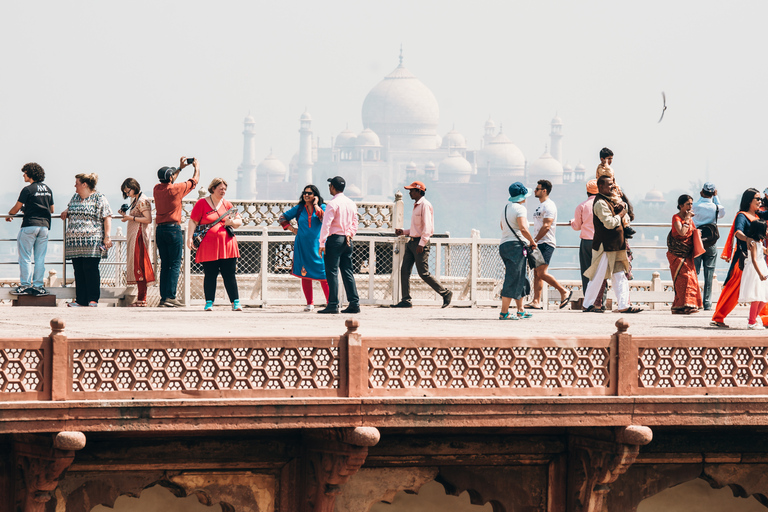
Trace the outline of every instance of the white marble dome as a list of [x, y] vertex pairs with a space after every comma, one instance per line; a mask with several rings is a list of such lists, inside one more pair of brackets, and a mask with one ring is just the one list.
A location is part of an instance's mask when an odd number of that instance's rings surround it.
[[666, 202], [662, 192], [654, 187], [654, 188], [645, 194], [644, 201], [646, 202], [657, 203], [661, 203]]
[[300, 121], [311, 121], [312, 119], [310, 114], [305, 110], [301, 116], [300, 119]]
[[406, 172], [416, 172], [418, 169], [417, 165], [414, 161], [410, 161], [406, 166]]
[[246, 124], [255, 124], [255, 118], [251, 115], [249, 113], [249, 115], [245, 117], [244, 122]]
[[363, 103], [362, 110], [363, 125], [378, 134], [383, 141], [389, 137], [392, 149], [434, 149], [436, 132], [439, 119], [439, 106], [434, 94], [427, 87], [402, 65], [402, 59], [397, 68], [370, 90]]
[[458, 148], [465, 149], [467, 146], [465, 137], [454, 129], [451, 129], [442, 139], [441, 148]]
[[543, 155], [533, 162], [528, 169], [529, 181], [532, 183], [542, 179], [547, 180], [554, 184], [563, 184], [563, 166], [546, 150]]
[[521, 150], [502, 132], [495, 136], [484, 148], [478, 165], [484, 169], [489, 166], [491, 175], [520, 176], [524, 175], [525, 165], [525, 158]]
[[578, 172], [585, 172], [586, 170], [586, 168], [584, 164], [580, 163], [576, 165], [575, 171]]
[[349, 147], [354, 145], [356, 141], [356, 137], [355, 133], [347, 128], [338, 134], [339, 135], [335, 138], [334, 143], [336, 147]]
[[428, 171], [433, 171], [437, 169], [437, 168], [436, 164], [432, 161], [429, 161], [425, 166], [425, 170]]
[[485, 123], [484, 128], [489, 129], [495, 129], [496, 126], [494, 121], [489, 117], [487, 121]]
[[379, 138], [371, 129], [367, 128], [356, 137], [355, 142], [355, 146], [372, 146], [379, 147], [381, 146]]
[[273, 178], [284, 177], [286, 174], [286, 168], [284, 164], [271, 153], [256, 167], [257, 175], [266, 176]]
[[459, 154], [455, 153], [442, 160], [438, 166], [438, 172], [439, 180], [443, 182], [465, 183], [470, 181], [470, 178], [473, 173], [473, 168], [469, 161]]

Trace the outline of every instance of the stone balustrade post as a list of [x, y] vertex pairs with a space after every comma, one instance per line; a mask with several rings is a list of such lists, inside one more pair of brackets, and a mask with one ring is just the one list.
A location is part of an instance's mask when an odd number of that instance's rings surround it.
[[[661, 281], [659, 272], [653, 272], [651, 282], [651, 291], [654, 292], [658, 291], [659, 292], [664, 292], [664, 286]], [[649, 309], [657, 309], [657, 303], [651, 302], [649, 305]]]
[[341, 366], [346, 373], [347, 391], [347, 397], [362, 397], [367, 387], [367, 355], [362, 343], [362, 337], [357, 331], [359, 327], [359, 322], [353, 319], [349, 319], [344, 322], [348, 330], [340, 337], [340, 348], [342, 353], [346, 351], [346, 364]]
[[51, 400], [56, 401], [61, 401], [66, 400], [68, 392], [71, 388], [71, 373], [69, 370], [69, 353], [67, 336], [64, 334], [65, 322], [61, 319], [55, 318], [50, 321], [52, 330], [49, 336], [50, 341], [51, 361], [50, 366], [46, 372], [49, 378], [45, 380], [50, 384], [51, 396]]
[[394, 206], [392, 214], [392, 229], [403, 229], [404, 223], [404, 210], [403, 195], [401, 191], [397, 191], [395, 194], [395, 199]]

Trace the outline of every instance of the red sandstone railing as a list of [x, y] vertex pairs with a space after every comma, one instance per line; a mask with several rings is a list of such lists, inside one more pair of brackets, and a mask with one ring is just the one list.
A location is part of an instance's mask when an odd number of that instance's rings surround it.
[[768, 339], [764, 337], [653, 338], [628, 335], [622, 319], [617, 322], [618, 332], [611, 336], [512, 338], [366, 338], [357, 333], [357, 321], [347, 320], [348, 331], [337, 338], [177, 338], [73, 339], [63, 334], [64, 322], [54, 319], [52, 335], [39, 339], [0, 339], [0, 401], [40, 401], [221, 398], [464, 397], [700, 395], [768, 394]]

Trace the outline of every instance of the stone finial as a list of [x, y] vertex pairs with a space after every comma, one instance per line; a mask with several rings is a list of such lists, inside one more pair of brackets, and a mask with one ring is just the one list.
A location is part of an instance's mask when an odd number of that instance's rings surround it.
[[629, 425], [631, 426], [617, 428], [616, 433], [616, 441], [621, 443], [641, 446], [649, 444], [653, 438], [653, 432], [649, 427], [636, 425]]
[[345, 321], [345, 325], [347, 328], [347, 334], [356, 332], [359, 327], [359, 321], [354, 319], [349, 319]]
[[206, 195], [207, 191], [204, 187], [200, 187], [198, 191], [198, 195], [200, 199], [204, 198]]
[[395, 193], [395, 200], [398, 201], [402, 201], [403, 195], [403, 193], [399, 190], [398, 189]]
[[626, 333], [629, 327], [629, 324], [623, 317], [618, 319], [615, 323], [616, 328], [617, 328], [619, 334], [621, 334]]
[[63, 319], [59, 318], [55, 318], [50, 321], [50, 325], [52, 330], [52, 335], [59, 334], [64, 331], [65, 327], [65, 323]]
[[54, 446], [56, 449], [68, 451], [75, 451], [80, 450], [85, 447], [86, 441], [84, 433], [77, 431], [64, 431], [57, 433], [54, 439]]

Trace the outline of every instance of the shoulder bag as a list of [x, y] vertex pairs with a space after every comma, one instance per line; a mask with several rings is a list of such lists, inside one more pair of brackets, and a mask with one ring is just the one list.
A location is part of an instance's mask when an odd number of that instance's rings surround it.
[[720, 236], [718, 228], [716, 223], [718, 218], [719, 212], [719, 205], [716, 205], [716, 213], [715, 222], [703, 225], [698, 227], [701, 234], [701, 237], [704, 248], [707, 249], [711, 247], [717, 243]]
[[[237, 212], [237, 208], [233, 207], [222, 215], [215, 221], [207, 224], [198, 224], [193, 233], [192, 244], [194, 249], [199, 248], [200, 244], [210, 228], [216, 224], [229, 214]], [[234, 230], [231, 231], [228, 229], [229, 234], [234, 237]], [[227, 228], [231, 228], [228, 225]]]
[[527, 245], [523, 242], [509, 223], [507, 217], [507, 212], [508, 204], [505, 208], [505, 221], [512, 232], [518, 240], [523, 244], [524, 250], [524, 256], [526, 257], [529, 267], [533, 269], [546, 264], [546, 262], [541, 252], [537, 247], [533, 248], [529, 245]]

